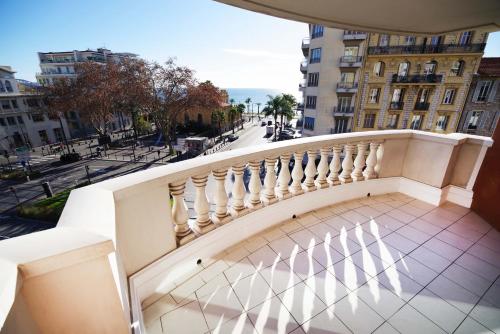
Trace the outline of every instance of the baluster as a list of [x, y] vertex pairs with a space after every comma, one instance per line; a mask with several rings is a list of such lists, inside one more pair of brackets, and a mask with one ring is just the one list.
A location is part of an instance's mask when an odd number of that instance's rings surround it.
[[264, 186], [263, 201], [265, 205], [268, 205], [276, 202], [277, 200], [275, 193], [276, 179], [275, 166], [277, 159], [275, 158], [266, 158], [265, 161], [266, 170], [266, 174], [264, 180]]
[[292, 170], [292, 183], [290, 189], [291, 192], [294, 196], [302, 194], [304, 191], [302, 187], [302, 179], [304, 175], [303, 171], [302, 162], [304, 154], [304, 152], [295, 152], [294, 155], [294, 160], [295, 160], [293, 169]]
[[307, 151], [308, 161], [305, 170], [306, 180], [305, 178], [304, 184], [305, 190], [309, 192], [309, 191], [313, 191], [317, 189], [314, 182], [314, 178], [316, 175], [317, 171], [315, 163], [316, 154], [317, 156], [316, 150], [309, 150]]
[[367, 148], [367, 144], [363, 142], [361, 142], [357, 144], [357, 155], [354, 162], [354, 169], [351, 175], [352, 179], [355, 181], [363, 181], [364, 179], [363, 173], [363, 169], [365, 165], [365, 155]]
[[260, 197], [261, 185], [260, 174], [259, 176], [260, 168], [260, 161], [250, 161], [249, 166], [251, 171], [251, 175], [249, 183], [250, 196], [249, 199], [249, 207], [256, 209], [262, 205]]
[[344, 151], [345, 155], [343, 160], [342, 163], [342, 171], [339, 177], [339, 180], [343, 183], [348, 183], [352, 182], [351, 174], [353, 167], [353, 162], [352, 157], [354, 149], [354, 145], [349, 144], [345, 144], [344, 147]]
[[339, 177], [339, 173], [341, 165], [340, 160], [340, 156], [342, 149], [343, 148], [339, 145], [334, 145], [333, 148], [333, 156], [332, 160], [329, 165], [330, 169], [330, 173], [328, 177], [328, 181], [332, 186], [340, 184]]
[[327, 148], [321, 148], [320, 151], [320, 157], [321, 155], [320, 161], [318, 165], [318, 175], [316, 181], [316, 185], [318, 189], [320, 189], [328, 187], [327, 176], [326, 178], [328, 171], [328, 157], [329, 149]]
[[216, 227], [212, 223], [209, 216], [209, 206], [208, 199], [206, 193], [206, 187], [208, 175], [204, 175], [200, 176], [193, 176], [192, 179], [194, 185], [196, 189], [195, 201], [194, 202], [194, 207], [196, 214], [196, 220], [193, 228], [197, 233], [202, 234], [214, 229]]
[[190, 228], [188, 224], [188, 213], [187, 206], [184, 199], [184, 194], [186, 181], [180, 181], [169, 184], [169, 189], [171, 194], [173, 198], [172, 213], [172, 217], [174, 222], [174, 230], [176, 234], [177, 244], [182, 245], [187, 243], [195, 238], [195, 236]]
[[231, 168], [235, 176], [235, 180], [233, 185], [232, 196], [232, 208], [231, 213], [235, 216], [241, 216], [248, 212], [244, 203], [245, 192], [246, 194], [243, 177], [245, 168], [245, 164], [239, 164], [241, 165], [236, 165]]
[[289, 163], [291, 158], [291, 154], [287, 153], [280, 156], [281, 167], [280, 172], [278, 178], [278, 197], [281, 199], [285, 199], [291, 197], [289, 189], [289, 184], [291, 177], [289, 169]]
[[376, 173], [374, 169], [377, 162], [377, 150], [380, 144], [375, 142], [373, 142], [369, 144], [370, 149], [369, 154], [366, 161], [366, 168], [363, 174], [366, 180], [371, 179], [378, 177]]
[[226, 169], [221, 169], [213, 171], [214, 178], [216, 182], [215, 194], [214, 197], [216, 208], [212, 220], [216, 224], [224, 224], [228, 222], [231, 218], [228, 211], [227, 205], [228, 201], [228, 197], [225, 188], [225, 182], [228, 170]]
[[377, 161], [375, 166], [374, 169], [377, 179], [379, 176], [381, 167], [381, 163], [383, 158], [384, 150], [384, 144], [382, 143], [380, 143], [376, 153]]

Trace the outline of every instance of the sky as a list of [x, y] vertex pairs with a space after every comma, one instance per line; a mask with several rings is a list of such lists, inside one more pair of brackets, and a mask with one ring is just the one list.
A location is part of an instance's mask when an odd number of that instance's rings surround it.
[[[0, 12], [10, 14], [2, 16], [2, 26], [9, 30], [2, 33], [2, 49], [0, 53], [0, 65], [10, 65], [16, 72], [17, 78], [35, 81], [35, 73], [39, 71], [37, 52], [62, 51], [93, 49], [103, 46], [117, 52], [132, 52], [149, 61], [165, 62], [169, 57], [175, 57], [178, 64], [188, 66], [196, 71], [196, 77], [200, 80], [210, 80], [222, 88], [271, 88], [298, 95], [298, 85], [302, 75], [299, 71], [299, 63], [303, 58], [300, 46], [302, 38], [308, 35], [308, 25], [239, 9], [210, 0], [94, 0], [78, 1], [56, 0], [0, 0]], [[491, 35], [484, 56], [500, 56], [500, 32]]]

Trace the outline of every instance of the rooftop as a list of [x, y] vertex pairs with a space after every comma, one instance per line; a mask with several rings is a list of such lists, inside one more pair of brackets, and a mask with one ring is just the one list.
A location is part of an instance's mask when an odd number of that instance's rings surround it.
[[478, 70], [478, 74], [488, 76], [500, 76], [500, 57], [483, 57], [481, 60]]

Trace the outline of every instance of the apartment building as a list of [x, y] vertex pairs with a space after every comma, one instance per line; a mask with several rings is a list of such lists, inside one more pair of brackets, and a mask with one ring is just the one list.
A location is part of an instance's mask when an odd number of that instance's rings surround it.
[[467, 133], [484, 136], [492, 136], [498, 123], [500, 116], [500, 58], [482, 58], [477, 73], [474, 77], [470, 88], [466, 104], [462, 113], [457, 132]]
[[477, 30], [439, 36], [425, 37], [386, 35], [386, 34], [369, 34], [366, 52], [366, 57], [359, 84], [359, 97], [356, 102], [355, 123], [353, 130], [360, 131], [383, 129], [414, 129], [444, 133], [455, 132], [475, 73], [477, 72], [486, 43], [488, 35], [485, 31]]
[[325, 28], [320, 25], [309, 25], [309, 36], [302, 41], [302, 50], [305, 58], [300, 65], [300, 71], [304, 74], [303, 79], [298, 88], [303, 94], [304, 107], [303, 118], [303, 136], [309, 136], [349, 132], [353, 129], [353, 120], [355, 103], [358, 92], [358, 85], [360, 70], [363, 66], [363, 57], [367, 34], [362, 32]]
[[[75, 64], [80, 62], [91, 61], [105, 64], [110, 61], [119, 62], [127, 58], [134, 58], [139, 55], [127, 52], [115, 53], [108, 49], [104, 48], [99, 48], [95, 50], [88, 49], [81, 51], [76, 50], [63, 52], [39, 52], [38, 55], [41, 72], [36, 74], [37, 81], [43, 85], [49, 85], [59, 78], [72, 78], [76, 77], [75, 68]], [[78, 112], [72, 112], [67, 115], [68, 123], [72, 137], [84, 137], [92, 133], [93, 129], [85, 125], [82, 121]], [[110, 130], [112, 131], [129, 128], [131, 125], [131, 119], [125, 115], [117, 115], [110, 123]]]
[[42, 98], [25, 82], [19, 84], [15, 77], [15, 73], [10, 66], [0, 66], [0, 150], [2, 153], [11, 152], [15, 149], [21, 147], [34, 147], [63, 141], [63, 130], [67, 137], [69, 133], [67, 122], [63, 119], [62, 120], [51, 118], [46, 112]]

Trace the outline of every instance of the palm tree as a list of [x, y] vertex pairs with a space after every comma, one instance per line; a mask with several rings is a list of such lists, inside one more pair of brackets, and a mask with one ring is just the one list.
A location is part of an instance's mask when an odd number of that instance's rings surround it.
[[221, 141], [222, 139], [222, 130], [221, 125], [225, 120], [225, 114], [223, 110], [222, 110], [219, 109], [212, 112], [211, 117], [212, 123], [217, 124], [219, 134]]
[[235, 131], [235, 121], [238, 115], [238, 111], [237, 107], [233, 106], [231, 106], [228, 113], [229, 119], [232, 128], [232, 132], [234, 135]]
[[280, 132], [283, 131], [284, 123], [282, 118], [286, 117], [288, 121], [292, 119], [294, 115], [294, 108], [295, 108], [297, 104], [296, 100], [294, 96], [290, 94], [283, 94], [281, 97], [281, 107], [279, 113], [281, 117], [281, 127]]
[[264, 109], [263, 110], [265, 116], [272, 116], [274, 119], [274, 139], [272, 140], [276, 140], [277, 124], [277, 119], [281, 106], [282, 100], [281, 102], [282, 97], [280, 95], [276, 96], [268, 95], [268, 100]]
[[234, 106], [235, 101], [234, 98], [231, 98], [229, 101], [232, 107], [233, 104]]
[[245, 110], [245, 105], [241, 103], [236, 106], [236, 108], [238, 113], [240, 117], [240, 124], [242, 130], [243, 128], [243, 114]]
[[[252, 101], [250, 97], [248, 97], [245, 101], [245, 102], [247, 105], [247, 111], [250, 112], [250, 104]], [[253, 121], [253, 112], [252, 114], [252, 123]]]
[[261, 104], [262, 103], [258, 102], [256, 104], [258, 108], [257, 115], [258, 113], [258, 119], [260, 122], [260, 108]]

